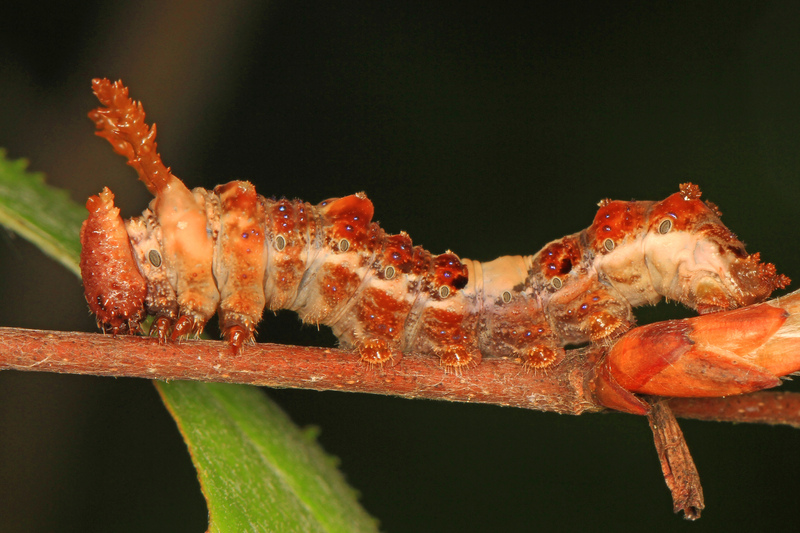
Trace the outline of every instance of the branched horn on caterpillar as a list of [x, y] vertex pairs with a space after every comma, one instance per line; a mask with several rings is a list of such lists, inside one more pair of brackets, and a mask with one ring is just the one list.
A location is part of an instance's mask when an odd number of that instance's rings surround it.
[[661, 201], [602, 201], [591, 227], [551, 242], [531, 255], [501, 257], [487, 263], [463, 258], [450, 251], [437, 255], [415, 245], [407, 233], [390, 234], [373, 221], [374, 207], [364, 192], [314, 203], [261, 196], [248, 181], [233, 181], [211, 189], [190, 189], [164, 166], [156, 149], [155, 128], [147, 126], [141, 104], [132, 101], [122, 83], [97, 79], [92, 86], [102, 106], [89, 114], [98, 131], [129, 163], [155, 197], [141, 216], [123, 221], [107, 188], [87, 201], [88, 216], [81, 231], [81, 267], [87, 301], [102, 330], [115, 334], [136, 332], [146, 315], [155, 315], [153, 333], [163, 342], [199, 333], [216, 312], [224, 337], [237, 352], [252, 342], [264, 310], [293, 309], [303, 321], [330, 326], [344, 348], [354, 350], [366, 365], [396, 365], [404, 353], [435, 354], [446, 372], [459, 373], [489, 357], [516, 358], [525, 369], [545, 372], [565, 359], [565, 346], [589, 342], [608, 346], [635, 324], [632, 308], [667, 298], [704, 313], [736, 308], [764, 300], [774, 289], [785, 287], [790, 281], [744, 246], [721, 221], [717, 206], [703, 201], [698, 185], [681, 184], [678, 192]]

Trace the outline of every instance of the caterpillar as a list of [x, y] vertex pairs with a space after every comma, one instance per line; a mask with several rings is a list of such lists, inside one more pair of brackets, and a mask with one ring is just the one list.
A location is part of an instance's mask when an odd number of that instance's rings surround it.
[[156, 128], [147, 126], [142, 105], [132, 100], [122, 82], [94, 79], [92, 88], [102, 105], [89, 114], [100, 135], [132, 166], [155, 197], [142, 215], [123, 222], [109, 188], [87, 200], [88, 217], [81, 230], [81, 268], [87, 302], [102, 330], [115, 334], [137, 332], [146, 315], [156, 316], [152, 330], [161, 341], [196, 335], [216, 312], [223, 336], [236, 351], [251, 343], [264, 309], [296, 311], [304, 322], [329, 325], [344, 348], [351, 349], [368, 365], [396, 364], [404, 353], [436, 354], [445, 370], [458, 373], [488, 357], [513, 357], [529, 370], [546, 369], [564, 359], [566, 346], [584, 343], [610, 344], [635, 324], [632, 308], [668, 298], [703, 313], [732, 309], [761, 301], [790, 281], [756, 253], [748, 255], [742, 242], [721, 222], [719, 208], [702, 200], [699, 186], [686, 183], [664, 201], [602, 201], [590, 228], [551, 242], [532, 256], [506, 256], [487, 262], [462, 259], [450, 251], [436, 255], [414, 244], [406, 233], [388, 234], [373, 220], [373, 205], [364, 193], [326, 200], [316, 205], [297, 200], [264, 198], [247, 181], [234, 181], [214, 188], [189, 190], [162, 162], [155, 145]]

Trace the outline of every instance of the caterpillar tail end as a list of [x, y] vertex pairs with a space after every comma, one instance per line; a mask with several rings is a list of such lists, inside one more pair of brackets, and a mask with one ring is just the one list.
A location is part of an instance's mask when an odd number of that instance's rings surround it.
[[130, 99], [128, 88], [120, 80], [113, 82], [104, 78], [92, 79], [92, 89], [102, 106], [91, 111], [88, 115], [96, 127], [96, 135], [105, 139], [111, 144], [114, 151], [127, 159], [129, 165], [133, 167], [150, 192], [156, 195], [166, 190], [169, 185], [179, 181], [163, 163], [157, 151], [156, 136], [156, 126], [149, 127], [145, 120], [145, 113], [141, 104]]
[[98, 324], [103, 330], [114, 334], [135, 332], [139, 330], [139, 324], [145, 315], [144, 302], [146, 294], [146, 284], [136, 265], [124, 223], [113, 201], [114, 195], [107, 187], [99, 194], [89, 198], [86, 205], [89, 215], [82, 225], [80, 236], [82, 246], [80, 265], [86, 300], [92, 312], [96, 315]]

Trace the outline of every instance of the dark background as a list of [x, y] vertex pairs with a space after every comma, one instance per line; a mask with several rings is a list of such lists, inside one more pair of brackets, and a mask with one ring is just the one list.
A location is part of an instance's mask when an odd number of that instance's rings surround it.
[[[104, 141], [95, 138], [86, 114], [96, 104], [88, 84], [92, 77], [122, 78], [159, 127], [159, 147], [166, 163], [190, 186], [210, 186], [233, 179], [250, 179], [263, 194], [318, 200], [364, 190], [375, 203], [377, 219], [391, 232], [405, 231], [429, 249], [484, 260], [505, 254], [533, 253], [550, 240], [588, 226], [600, 199], [662, 199], [684, 181], [696, 182], [725, 213], [724, 220], [750, 247], [800, 281], [798, 231], [800, 108], [800, 6], [787, 2], [445, 2], [236, 2], [142, 2], [116, 7], [107, 3], [5, 2], [0, 15], [0, 142], [13, 158], [24, 157], [79, 202], [109, 185], [127, 217], [139, 213], [148, 201], [147, 191]], [[623, 415], [564, 416], [504, 408], [389, 399], [365, 395], [268, 390], [299, 425], [319, 425], [323, 447], [340, 458], [342, 470], [386, 531], [678, 530], [717, 531], [783, 529], [796, 522], [800, 487], [800, 430], [688, 421], [681, 422], [703, 479], [708, 508], [698, 524], [689, 525], [673, 515], [645, 419]], [[205, 531], [206, 511], [185, 446], [148, 381], [4, 372], [0, 376], [0, 532], [101, 531]], [[79, 281], [19, 238], [0, 231], [0, 325], [93, 332]], [[329, 332], [303, 326], [289, 313], [261, 325], [261, 340], [320, 345], [335, 343]], [[679, 310], [662, 304], [667, 316]], [[647, 309], [648, 319], [665, 316]]]

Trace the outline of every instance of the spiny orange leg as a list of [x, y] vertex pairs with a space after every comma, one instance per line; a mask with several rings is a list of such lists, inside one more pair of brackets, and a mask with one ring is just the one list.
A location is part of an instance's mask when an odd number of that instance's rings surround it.
[[382, 367], [386, 364], [391, 362], [391, 366], [395, 365], [402, 357], [402, 353], [398, 350], [391, 347], [385, 340], [379, 339], [369, 339], [359, 344], [357, 348], [361, 361], [371, 367]]
[[230, 345], [235, 353], [240, 353], [245, 345], [254, 344], [254, 339], [253, 332], [242, 325], [238, 324], [224, 328], [223, 332], [223, 336]]
[[128, 332], [127, 328], [125, 324], [119, 325], [113, 325], [101, 322], [100, 320], [96, 321], [97, 326], [101, 329], [104, 334], [111, 334], [114, 338], [119, 334], [127, 334]]
[[127, 325], [128, 329], [129, 334], [142, 334], [142, 328], [140, 322], [136, 321], [129, 320]]
[[563, 350], [559, 348], [557, 351], [547, 346], [539, 345], [526, 349], [522, 352], [521, 357], [524, 370], [535, 373], [540, 372], [545, 372], [551, 367], [555, 365], [563, 356]]
[[466, 347], [458, 345], [438, 349], [434, 352], [440, 357], [440, 363], [446, 374], [451, 372], [457, 375], [461, 375], [462, 371], [471, 367], [477, 366], [481, 360], [480, 352], [474, 351], [475, 352], [468, 351]]
[[172, 322], [167, 316], [162, 316], [153, 321], [149, 331], [149, 336], [155, 336], [158, 340], [159, 344], [166, 344], [171, 326]]
[[176, 322], [171, 335], [171, 340], [176, 341], [183, 338], [187, 338], [191, 335], [198, 335], [202, 330], [202, 325], [198, 325], [194, 319], [187, 315], [183, 315]]

